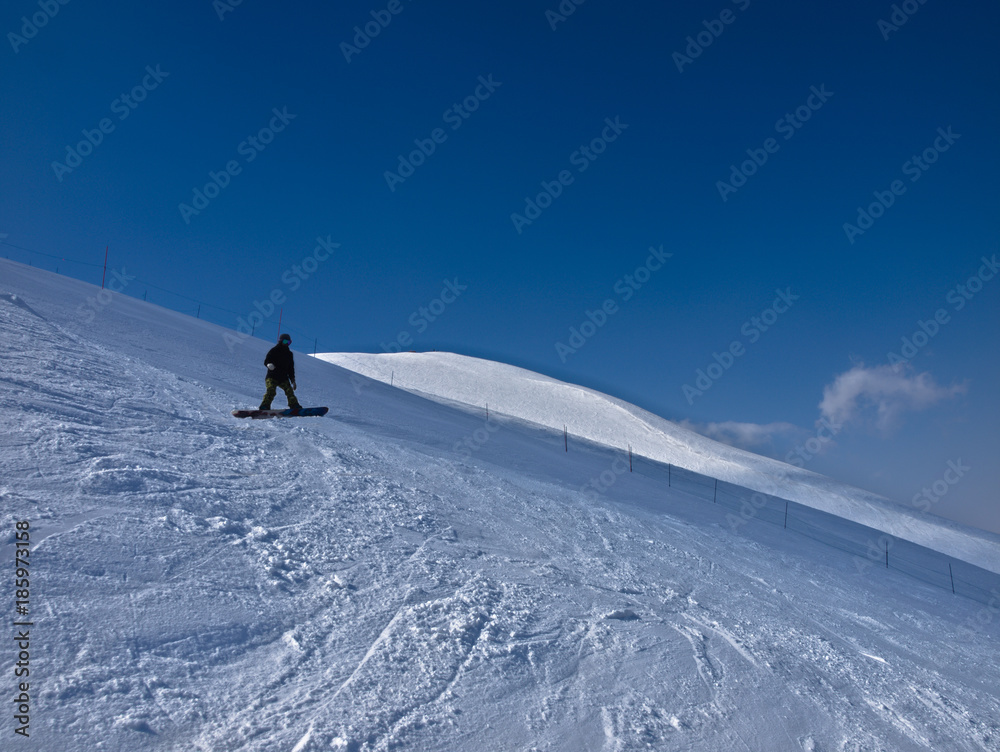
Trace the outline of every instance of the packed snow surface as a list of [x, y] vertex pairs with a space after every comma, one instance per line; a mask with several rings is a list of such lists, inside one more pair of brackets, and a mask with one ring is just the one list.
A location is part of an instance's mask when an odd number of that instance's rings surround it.
[[562, 431], [611, 447], [630, 448], [635, 454], [675, 465], [742, 486], [810, 506], [1000, 573], [1000, 536], [960, 525], [804, 469], [717, 442], [626, 402], [594, 390], [564, 382], [513, 366], [446, 352], [405, 352], [396, 354], [326, 353], [317, 357], [371, 378], [433, 397], [521, 419]]
[[961, 598], [888, 570], [859, 571], [849, 557], [765, 524], [731, 532], [719, 510], [640, 472], [623, 474], [601, 494], [582, 495], [579, 487], [621, 454], [593, 443], [565, 448], [540, 415], [490, 420], [466, 407], [442, 404], [299, 353], [296, 375], [302, 404], [330, 405], [327, 418], [238, 421], [228, 411], [257, 405], [263, 390], [263, 356], [272, 343], [248, 338], [234, 345], [231, 331], [65, 278], [0, 260], [0, 333], [4, 431], [0, 438], [0, 544], [11, 608], [16, 521], [30, 523], [30, 654], [29, 738], [14, 735], [15, 632], [9, 619], [0, 659], [7, 707], [0, 725], [4, 749], [85, 752], [104, 750], [294, 751], [769, 750], [799, 752], [1000, 750], [1000, 608]]

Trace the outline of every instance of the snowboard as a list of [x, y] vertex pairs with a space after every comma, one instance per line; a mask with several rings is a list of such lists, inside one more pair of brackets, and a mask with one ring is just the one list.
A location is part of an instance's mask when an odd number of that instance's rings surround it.
[[274, 418], [322, 416], [328, 412], [329, 407], [309, 407], [307, 408], [276, 410], [275, 409], [263, 410], [256, 409], [252, 410], [232, 410], [232, 416], [239, 418], [263, 419]]

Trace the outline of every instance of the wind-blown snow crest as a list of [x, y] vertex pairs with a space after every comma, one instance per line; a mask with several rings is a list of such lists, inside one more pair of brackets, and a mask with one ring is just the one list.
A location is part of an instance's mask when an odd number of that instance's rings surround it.
[[1000, 574], [1000, 537], [902, 506], [877, 495], [794, 466], [715, 441], [615, 397], [506, 364], [445, 352], [405, 352], [396, 354], [326, 353], [316, 357], [383, 382], [450, 402], [503, 414], [561, 431], [565, 425], [570, 434], [619, 449], [630, 446], [635, 454], [678, 466], [755, 490], [816, 508], [993, 571]]

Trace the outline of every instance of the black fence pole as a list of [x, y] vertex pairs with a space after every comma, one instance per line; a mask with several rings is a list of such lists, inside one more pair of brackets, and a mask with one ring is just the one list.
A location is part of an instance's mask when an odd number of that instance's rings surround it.
[[786, 501], [786, 506], [784, 520], [784, 528], [787, 529], [788, 509], [788, 501]]
[[668, 463], [668, 486], [669, 488], [672, 484], [672, 465]]
[[717, 501], [718, 479], [716, 477], [715, 482], [715, 486], [713, 498], [713, 503], [717, 503]]
[[953, 593], [954, 595], [955, 593], [955, 586], [952, 565], [949, 561], [949, 572], [951, 580], [951, 585]]

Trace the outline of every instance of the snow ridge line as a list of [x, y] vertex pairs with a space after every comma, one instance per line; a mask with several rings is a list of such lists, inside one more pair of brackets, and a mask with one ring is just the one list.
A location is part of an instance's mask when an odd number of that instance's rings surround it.
[[[324, 353], [318, 358], [384, 383], [390, 384], [449, 405], [465, 405], [468, 410], [481, 411], [485, 393], [499, 399], [499, 404], [490, 403], [489, 412], [561, 433], [566, 422], [551, 405], [573, 412], [575, 421], [590, 419], [588, 438], [574, 434], [574, 439], [621, 452], [630, 432], [638, 430], [637, 446], [630, 443], [632, 453], [656, 463], [681, 468], [670, 455], [679, 451], [705, 471], [689, 469], [710, 481], [719, 480], [748, 493], [740, 494], [752, 503], [756, 492], [845, 519], [875, 531], [873, 541], [886, 534], [1000, 575], [1000, 537], [923, 514], [896, 503], [806, 470], [721, 444], [617, 398], [513, 366], [450, 353], [403, 353], [388, 356], [363, 353]], [[634, 425], [624, 426], [620, 419], [614, 431], [607, 434], [600, 426], [616, 422], [613, 415], [626, 415]], [[537, 421], [541, 415], [548, 416], [544, 424]], [[398, 379], [385, 379], [392, 371]], [[971, 558], [961, 559], [959, 551]]]

